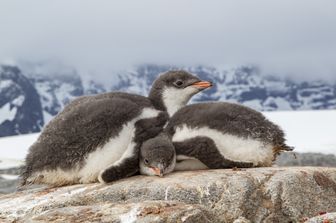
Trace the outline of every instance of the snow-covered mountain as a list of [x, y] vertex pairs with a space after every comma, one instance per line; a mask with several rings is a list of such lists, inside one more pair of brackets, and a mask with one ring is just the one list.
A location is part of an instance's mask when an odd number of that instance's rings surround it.
[[22, 134], [32, 132], [38, 132], [44, 124], [44, 120], [42, 114], [42, 110], [40, 96], [32, 83], [21, 73], [20, 69], [14, 66], [1, 66], [0, 69], [0, 136], [4, 136]]
[[138, 66], [134, 71], [123, 72], [119, 76], [119, 83], [111, 90], [121, 90], [146, 95], [153, 81], [156, 77], [158, 73], [161, 73], [171, 69], [184, 69], [190, 72], [198, 75], [201, 79], [214, 81], [215, 85], [212, 88], [193, 97], [192, 102], [197, 102], [213, 100], [238, 102], [261, 111], [288, 110], [304, 110], [327, 109], [336, 109], [336, 83], [329, 83], [321, 81], [305, 82], [297, 82], [289, 80], [277, 78], [273, 76], [265, 76], [261, 75], [257, 67], [249, 66], [245, 66], [223, 69], [219, 69], [212, 67], [199, 66], [195, 67], [179, 67], [148, 65]]
[[61, 69], [50, 69], [50, 65], [41, 64], [37, 64], [34, 66], [24, 67], [23, 71], [32, 84], [35, 88], [39, 94], [42, 107], [43, 119], [45, 123], [46, 123], [62, 109], [67, 103], [75, 98], [84, 94], [84, 90], [81, 78], [77, 73], [75, 69], [67, 67], [60, 65]]
[[238, 102], [262, 111], [285, 110], [336, 109], [336, 84], [321, 81], [307, 82], [296, 82], [289, 80], [279, 79], [273, 76], [262, 76], [257, 67], [245, 66], [221, 69], [213, 67], [200, 66], [192, 67], [179, 67], [155, 65], [143, 65], [135, 67], [131, 70], [122, 71], [113, 74], [115, 78], [112, 85], [100, 83], [92, 79], [83, 81], [80, 74], [74, 68], [54, 65], [51, 70], [49, 65], [41, 63], [27, 66], [13, 65], [0, 65], [0, 136], [6, 136], [40, 131], [43, 125], [55, 115], [71, 100], [83, 94], [94, 94], [109, 91], [123, 91], [146, 95], [153, 81], [158, 74], [173, 69], [184, 69], [196, 74], [204, 80], [211, 80], [215, 83], [214, 87], [194, 97], [193, 102], [216, 100]]

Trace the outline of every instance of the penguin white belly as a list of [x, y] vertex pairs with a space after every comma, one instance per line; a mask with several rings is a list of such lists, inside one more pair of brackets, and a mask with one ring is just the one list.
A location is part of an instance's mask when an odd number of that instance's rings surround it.
[[80, 169], [79, 174], [81, 183], [95, 182], [100, 172], [111, 166], [115, 166], [122, 162], [125, 159], [133, 156], [136, 143], [133, 140], [135, 133], [135, 124], [138, 120], [142, 119], [151, 118], [157, 117], [160, 111], [150, 108], [144, 108], [139, 116], [135, 118], [127, 123], [123, 125], [122, 129], [117, 136], [110, 138], [108, 142], [103, 146], [90, 153], [87, 157], [84, 166]]
[[30, 182], [45, 183], [57, 186], [78, 183], [85, 183], [96, 182], [100, 172], [113, 165], [117, 165], [123, 161], [123, 159], [130, 157], [134, 155], [134, 149], [136, 144], [132, 141], [135, 133], [135, 124], [138, 120], [157, 117], [160, 111], [150, 108], [144, 108], [139, 116], [128, 122], [123, 125], [121, 130], [118, 135], [110, 138], [106, 144], [99, 148], [97, 148], [92, 152], [87, 155], [83, 166], [75, 165], [72, 169], [66, 170], [59, 168], [52, 170], [45, 170], [34, 173], [29, 179]]
[[86, 158], [84, 166], [80, 169], [79, 174], [81, 183], [95, 182], [97, 180], [98, 174], [112, 164], [116, 163], [122, 157], [125, 152], [130, 152], [131, 154], [128, 154], [131, 156], [133, 151], [134, 143], [131, 142], [135, 132], [134, 125], [137, 120], [133, 120], [123, 125], [122, 129], [116, 137], [110, 138], [108, 142], [103, 146], [90, 153]]
[[252, 162], [256, 166], [261, 166], [259, 165], [267, 166], [271, 165], [273, 157], [273, 146], [254, 139], [248, 138], [239, 137], [234, 135], [228, 134], [224, 134], [217, 130], [206, 127], [196, 128], [190, 128], [185, 125], [181, 125], [183, 126], [177, 128], [175, 133], [172, 139], [174, 143], [175, 142], [180, 142], [192, 138], [199, 136], [208, 137], [212, 139], [220, 153], [227, 159], [234, 161], [243, 162]]
[[176, 171], [198, 170], [209, 169], [206, 165], [199, 160], [195, 158], [182, 155], [177, 155], [176, 158], [176, 163], [174, 169]]

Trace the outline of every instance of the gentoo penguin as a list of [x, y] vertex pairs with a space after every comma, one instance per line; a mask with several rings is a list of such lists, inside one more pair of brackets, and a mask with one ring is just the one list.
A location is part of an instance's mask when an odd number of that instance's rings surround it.
[[173, 113], [186, 104], [192, 96], [202, 90], [211, 86], [210, 82], [203, 81], [187, 72], [183, 71], [170, 71], [159, 76], [154, 82], [148, 97], [119, 92], [114, 92], [78, 98], [71, 103], [61, 112], [45, 127], [37, 141], [30, 147], [22, 176], [22, 185], [36, 183], [57, 186], [79, 183], [102, 182], [109, 182], [135, 174], [139, 170], [138, 155], [140, 146], [143, 141], [155, 136], [162, 130], [168, 119]]
[[[182, 108], [171, 117], [168, 124], [163, 133], [154, 138], [150, 139], [142, 144], [140, 154], [140, 173], [148, 175], [160, 175], [170, 172], [175, 162], [166, 163], [171, 160], [169, 153], [154, 153], [157, 149], [176, 152], [176, 163], [175, 170], [183, 170], [204, 169], [209, 168], [214, 169], [218, 168], [271, 166], [274, 159], [281, 151], [290, 151], [293, 149], [286, 145], [283, 131], [276, 125], [265, 118], [261, 113], [247, 107], [237, 104], [222, 102], [212, 102], [189, 105]], [[155, 142], [155, 145], [151, 148], [151, 142]], [[166, 134], [165, 138], [162, 134]]]
[[140, 173], [144, 175], [156, 175], [161, 177], [164, 175], [173, 171], [175, 167], [176, 161], [176, 156], [175, 149], [172, 142], [170, 138], [166, 133], [162, 132], [157, 136], [146, 141], [141, 145], [139, 167], [140, 165]]

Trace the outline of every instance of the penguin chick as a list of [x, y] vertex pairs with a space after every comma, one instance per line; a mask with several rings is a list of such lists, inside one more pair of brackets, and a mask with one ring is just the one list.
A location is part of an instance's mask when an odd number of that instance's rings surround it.
[[[209, 168], [215, 168], [225, 164], [229, 167], [252, 167], [250, 166], [260, 167], [271, 166], [276, 157], [280, 152], [293, 150], [293, 148], [285, 144], [285, 135], [281, 128], [269, 120], [261, 113], [245, 106], [233, 103], [223, 102], [209, 102], [189, 105], [182, 108], [172, 116], [165, 130], [171, 137], [177, 154], [177, 162], [185, 160], [189, 157], [199, 160]], [[214, 153], [216, 158], [220, 156], [227, 162], [217, 161], [209, 158]], [[233, 165], [228, 161], [235, 162], [240, 165]]]
[[148, 97], [120, 92], [112, 92], [90, 96], [86, 96], [76, 99], [68, 105], [50, 122], [44, 128], [38, 139], [30, 148], [26, 157], [25, 166], [21, 175], [22, 179], [21, 185], [37, 183], [58, 186], [80, 183], [102, 182], [107, 183], [133, 175], [139, 171], [139, 150], [142, 142], [159, 134], [162, 130], [168, 119], [173, 113], [186, 104], [193, 95], [211, 86], [210, 82], [202, 81], [197, 77], [185, 71], [168, 71], [157, 78], [154, 82]]
[[175, 150], [171, 140], [166, 134], [162, 133], [154, 138], [148, 140], [142, 144], [140, 151], [140, 160], [139, 164], [140, 168], [140, 173], [144, 175], [156, 175], [161, 177], [164, 175], [173, 171], [175, 166], [176, 158]]
[[[187, 170], [229, 168], [237, 167], [242, 168], [270, 166], [280, 152], [294, 150], [286, 144], [283, 131], [276, 125], [265, 118], [261, 113], [247, 107], [237, 104], [222, 102], [212, 102], [189, 105], [182, 108], [171, 117], [166, 128], [159, 138], [150, 139], [156, 142], [155, 146], [169, 145], [170, 151], [173, 147], [176, 153], [176, 161], [175, 170]], [[146, 166], [141, 163], [146, 158], [141, 150], [150, 150], [150, 147], [143, 146], [141, 149], [140, 169], [141, 173], [148, 173]], [[153, 155], [154, 150], [151, 155], [152, 163], [154, 158], [161, 159], [160, 154]], [[165, 140], [159, 140], [163, 134], [167, 134]], [[171, 140], [172, 146], [168, 144], [167, 139]]]

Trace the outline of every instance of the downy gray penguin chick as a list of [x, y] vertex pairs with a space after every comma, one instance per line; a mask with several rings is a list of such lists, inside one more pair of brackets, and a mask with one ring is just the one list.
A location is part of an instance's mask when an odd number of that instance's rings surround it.
[[175, 167], [176, 159], [176, 155], [174, 147], [171, 140], [167, 134], [162, 133], [157, 136], [146, 141], [141, 145], [140, 156], [140, 173], [144, 175], [156, 175], [161, 177], [164, 175], [173, 171]]
[[37, 141], [30, 147], [22, 176], [22, 185], [36, 183], [57, 186], [79, 183], [102, 182], [109, 182], [135, 174], [139, 168], [138, 162], [139, 149], [142, 142], [157, 135], [161, 132], [167, 120], [173, 113], [186, 104], [193, 95], [206, 88], [211, 86], [210, 82], [203, 81], [187, 72], [183, 71], [170, 71], [159, 76], [154, 82], [148, 97], [119, 92], [114, 92], [78, 98], [65, 107], [43, 130]]
[[238, 167], [242, 168], [247, 167], [271, 166], [274, 159], [281, 151], [290, 151], [293, 149], [286, 145], [283, 131], [276, 125], [265, 118], [261, 113], [247, 107], [237, 104], [222, 102], [214, 102], [212, 103], [204, 103], [189, 105], [182, 108], [173, 115], [164, 131], [167, 137], [162, 137], [162, 134], [143, 143], [140, 154], [140, 173], [148, 175], [159, 175], [154, 170], [161, 169], [156, 165], [151, 165], [157, 163], [161, 160], [169, 160], [165, 153], [156, 154], [148, 152], [152, 149], [149, 145], [148, 141], [155, 141], [155, 147], [165, 147], [168, 151], [176, 150], [176, 163], [175, 170], [190, 170], [211, 168], [212, 169]]

